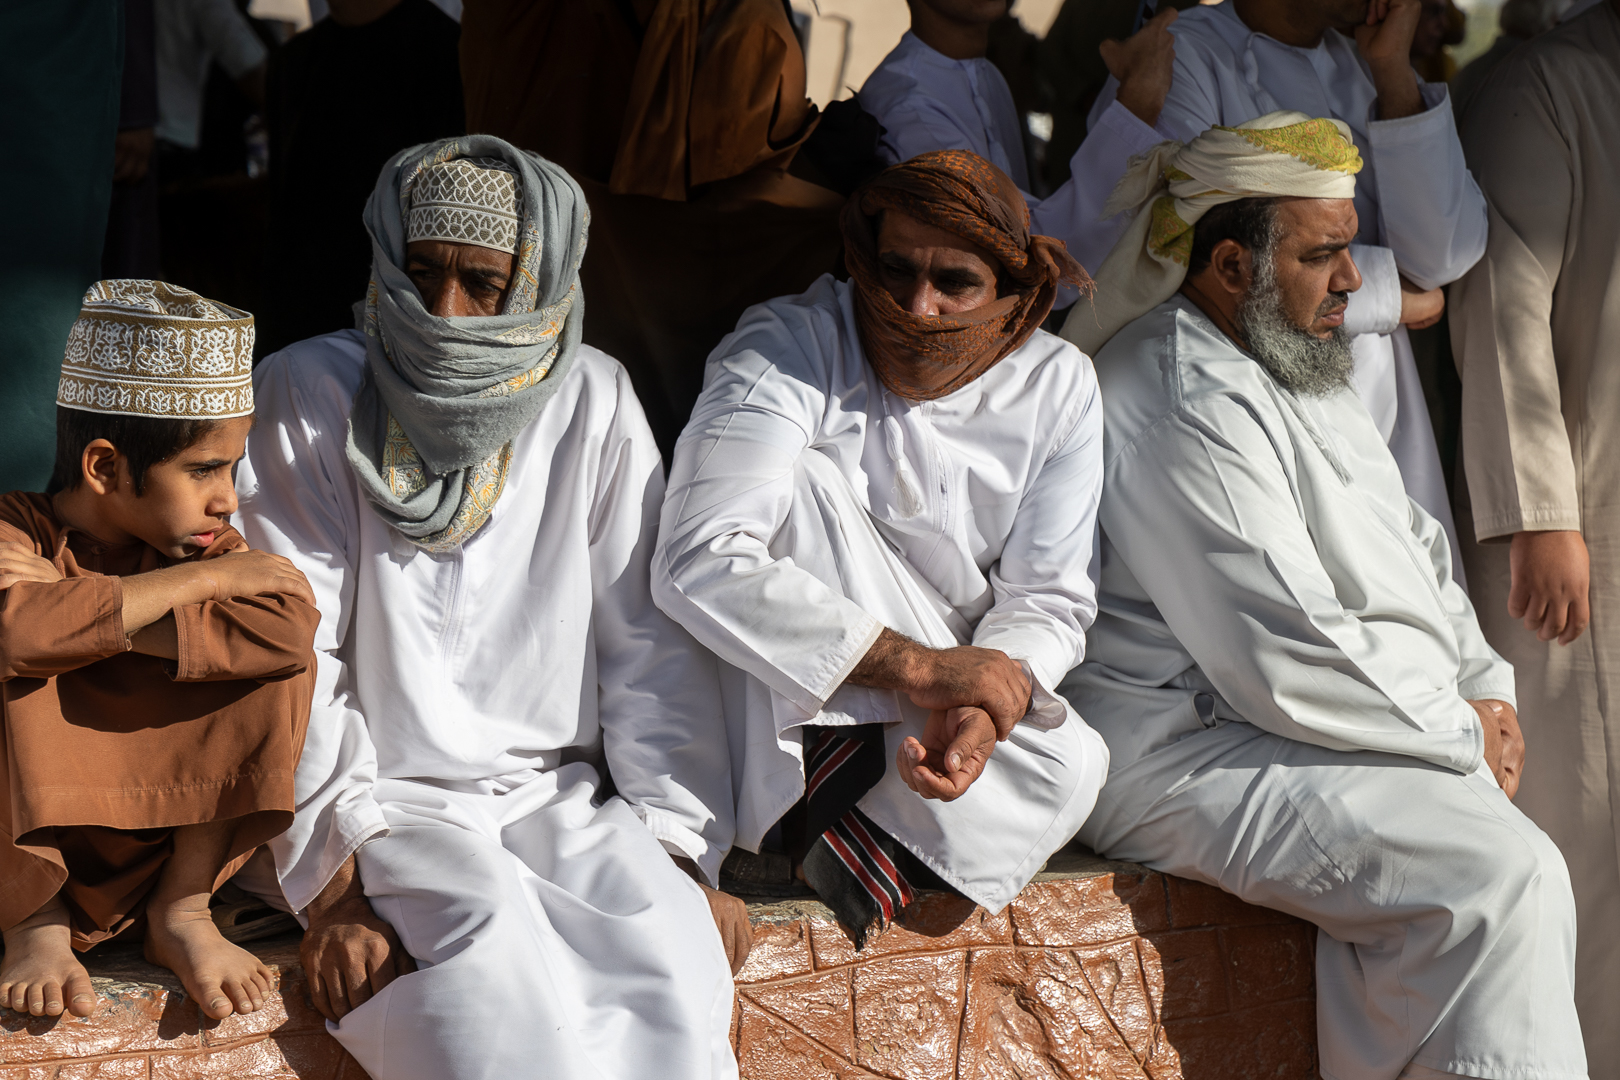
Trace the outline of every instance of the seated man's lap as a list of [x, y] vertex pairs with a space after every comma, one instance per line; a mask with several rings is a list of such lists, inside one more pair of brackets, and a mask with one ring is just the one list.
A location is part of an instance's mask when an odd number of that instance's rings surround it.
[[[362, 882], [377, 914], [394, 926], [407, 950], [420, 961], [435, 963], [468, 947], [465, 940], [474, 936], [490, 947], [490, 962], [532, 965], [551, 939], [561, 938], [581, 964], [613, 963], [639, 939], [656, 955], [670, 954], [665, 938], [688, 941], [696, 968], [727, 969], [718, 940], [689, 931], [707, 926], [711, 918], [700, 890], [676, 865], [626, 802], [615, 797], [597, 804], [594, 784], [568, 778], [591, 767], [573, 764], [531, 782], [538, 790], [497, 795], [468, 794], [399, 781], [380, 782], [378, 792], [396, 796], [381, 804], [391, 831], [357, 850]], [[600, 928], [612, 921], [611, 935]]]

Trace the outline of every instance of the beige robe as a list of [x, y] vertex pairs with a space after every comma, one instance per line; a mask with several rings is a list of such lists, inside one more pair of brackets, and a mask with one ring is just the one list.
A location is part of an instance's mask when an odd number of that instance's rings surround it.
[[[1470, 506], [1458, 506], [1458, 526], [1472, 526], [1482, 544], [1465, 542], [1466, 573], [1489, 642], [1515, 665], [1521, 721], [1527, 744], [1527, 769], [1516, 801], [1558, 844], [1567, 858], [1578, 908], [1577, 996], [1593, 1078], [1620, 1077], [1620, 808], [1620, 707], [1613, 681], [1620, 678], [1620, 110], [1620, 14], [1611, 0], [1516, 50], [1470, 104], [1464, 140], [1470, 164], [1490, 206], [1488, 254], [1453, 291], [1451, 325], [1463, 383], [1463, 453]], [[1507, 614], [1510, 536], [1519, 530], [1580, 529], [1590, 550], [1592, 619], [1589, 630], [1569, 647], [1540, 642]]]

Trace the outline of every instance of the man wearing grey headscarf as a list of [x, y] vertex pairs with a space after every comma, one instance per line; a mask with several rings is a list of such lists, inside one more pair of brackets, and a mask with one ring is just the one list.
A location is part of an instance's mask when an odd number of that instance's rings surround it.
[[561, 168], [492, 137], [473, 135], [405, 150], [386, 165], [364, 214], [373, 245], [373, 275], [357, 329], [307, 340], [266, 359], [256, 374], [260, 421], [238, 475], [243, 529], [256, 546], [287, 556], [309, 575], [321, 613], [314, 718], [297, 777], [297, 818], [249, 887], [283, 899], [308, 925], [302, 954], [316, 1004], [341, 1042], [376, 1080], [527, 1076], [712, 1078], [737, 1075], [729, 1041], [731, 970], [747, 952], [748, 924], [740, 903], [711, 889], [734, 832], [728, 759], [715, 660], [651, 603], [647, 573], [664, 483], [659, 455], [623, 368], [579, 339], [584, 304], [577, 276], [589, 219], [581, 191]]

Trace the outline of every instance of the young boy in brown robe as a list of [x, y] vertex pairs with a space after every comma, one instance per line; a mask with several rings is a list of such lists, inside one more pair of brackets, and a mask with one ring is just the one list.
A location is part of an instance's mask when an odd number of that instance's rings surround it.
[[285, 558], [251, 549], [227, 521], [236, 508], [233, 473], [252, 423], [252, 317], [179, 288], [151, 281], [102, 281], [92, 287], [69, 339], [58, 393], [57, 454], [49, 493], [0, 494], [0, 932], [0, 1006], [37, 1015], [90, 1014], [96, 998], [75, 954], [144, 921], [146, 957], [173, 970], [206, 1015], [215, 1019], [263, 1006], [270, 973], [254, 956], [224, 940], [209, 915], [209, 897], [262, 843], [288, 827], [295, 809], [293, 776], [308, 721], [315, 668], [312, 649], [318, 617], [306, 578]]

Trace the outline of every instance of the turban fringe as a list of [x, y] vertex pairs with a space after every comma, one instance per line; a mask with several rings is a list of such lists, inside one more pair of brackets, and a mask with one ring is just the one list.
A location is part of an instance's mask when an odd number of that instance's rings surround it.
[[1188, 144], [1167, 141], [1132, 159], [1104, 210], [1105, 218], [1132, 209], [1138, 214], [1097, 272], [1093, 303], [1074, 305], [1063, 328], [1063, 336], [1093, 356], [1118, 330], [1176, 294], [1188, 272], [1195, 224], [1213, 207], [1245, 198], [1263, 197], [1352, 198], [1362, 162], [1346, 124], [1334, 119], [1314, 119], [1302, 113], [1279, 110], [1237, 127], [1213, 127]]
[[[841, 217], [847, 265], [855, 288], [855, 310], [861, 341], [868, 360], [887, 389], [913, 402], [945, 396], [969, 383], [1028, 340], [1050, 312], [1061, 280], [1087, 289], [1091, 281], [1060, 240], [1030, 235], [1028, 207], [1014, 183], [992, 164], [965, 150], [929, 152], [885, 171], [852, 196]], [[997, 259], [1016, 291], [972, 311], [924, 317], [903, 310], [880, 282], [874, 214], [893, 209], [976, 244]], [[905, 372], [920, 360], [957, 371], [943, 387], [925, 390], [907, 378]]]

